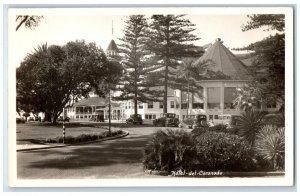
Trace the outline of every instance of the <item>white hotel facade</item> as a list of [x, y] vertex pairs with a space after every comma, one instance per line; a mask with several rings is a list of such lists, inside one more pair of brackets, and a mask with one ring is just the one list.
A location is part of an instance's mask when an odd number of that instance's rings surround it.
[[[213, 120], [217, 118], [219, 114], [229, 114], [236, 115], [240, 114], [240, 110], [234, 107], [233, 103], [236, 98], [236, 91], [247, 83], [251, 79], [246, 70], [246, 65], [235, 56], [230, 50], [225, 47], [220, 39], [217, 39], [205, 52], [197, 61], [204, 61], [209, 60], [214, 64], [210, 67], [214, 71], [220, 71], [224, 74], [235, 79], [223, 80], [203, 80], [199, 82], [202, 87], [201, 97], [195, 94], [191, 93], [190, 94], [189, 106], [187, 106], [187, 93], [176, 89], [169, 89], [168, 94], [167, 109], [168, 113], [174, 113], [178, 116], [180, 120], [186, 118], [187, 116], [192, 117], [198, 114], [206, 114], [208, 120]], [[108, 119], [108, 107], [107, 100], [92, 96], [91, 98], [79, 101], [80, 102], [74, 104], [72, 108], [67, 108], [67, 115], [73, 120], [89, 120], [93, 115], [104, 114], [104, 119]], [[117, 102], [112, 101], [112, 119], [124, 120], [134, 113], [134, 103], [132, 99], [127, 101]], [[138, 113], [141, 114], [144, 120], [150, 120], [158, 118], [163, 112], [163, 104], [159, 102], [149, 102], [147, 103], [139, 103], [138, 108]], [[114, 41], [112, 40], [106, 52], [108, 56], [117, 54], [118, 49]], [[276, 104], [265, 106], [263, 109], [276, 110]]]

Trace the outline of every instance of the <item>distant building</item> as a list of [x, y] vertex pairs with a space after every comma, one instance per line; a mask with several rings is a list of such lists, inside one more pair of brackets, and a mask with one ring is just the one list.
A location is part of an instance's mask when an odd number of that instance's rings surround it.
[[[96, 121], [108, 119], [109, 115], [109, 109], [108, 107], [109, 103], [108, 99], [106, 99], [98, 97], [91, 97], [87, 99], [83, 99], [76, 103], [71, 107], [66, 108], [67, 115], [70, 119], [75, 120], [85, 121], [94, 120]], [[124, 118], [124, 110], [122, 104], [112, 102], [111, 105], [112, 109], [111, 110], [112, 119], [115, 120], [119, 120]]]

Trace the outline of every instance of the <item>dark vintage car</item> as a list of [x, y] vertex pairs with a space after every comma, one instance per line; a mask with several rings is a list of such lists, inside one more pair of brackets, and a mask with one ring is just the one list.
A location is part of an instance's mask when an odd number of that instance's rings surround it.
[[208, 126], [207, 123], [207, 116], [205, 115], [197, 115], [193, 123], [192, 127], [193, 129], [202, 127], [206, 127]]
[[126, 123], [129, 124], [143, 124], [143, 122], [142, 118], [140, 114], [136, 114], [136, 116], [134, 113], [133, 115], [129, 115], [131, 116], [127, 119], [126, 118]]
[[16, 121], [17, 124], [21, 123], [25, 123], [26, 122], [24, 118], [18, 118], [17, 116]]
[[172, 113], [164, 113], [160, 115], [160, 118], [153, 120], [153, 124], [156, 126], [160, 126], [164, 127], [173, 126], [178, 127], [179, 123], [179, 119], [177, 117], [176, 119], [176, 114]]

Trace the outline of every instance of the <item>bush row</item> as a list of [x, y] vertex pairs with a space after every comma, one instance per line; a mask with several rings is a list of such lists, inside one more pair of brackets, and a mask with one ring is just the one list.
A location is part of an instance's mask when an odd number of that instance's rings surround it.
[[[108, 137], [112, 137], [123, 134], [124, 132], [121, 130], [117, 130], [119, 131], [112, 131], [110, 136], [108, 131], [107, 131], [100, 134], [82, 134], [76, 137], [70, 136], [66, 136], [65, 139], [65, 144], [71, 144], [83, 142], [93, 141], [106, 138]], [[51, 138], [47, 138], [45, 141], [45, 143], [63, 143], [63, 137], [61, 136], [62, 137]]]
[[239, 136], [228, 133], [203, 130], [204, 129], [197, 131], [197, 134], [193, 133], [188, 133], [183, 130], [178, 131], [167, 130], [166, 132], [162, 131], [157, 132], [151, 141], [146, 147], [144, 153], [144, 161], [143, 161], [145, 169], [158, 170], [171, 172], [172, 171], [182, 169], [189, 171], [196, 170], [205, 170], [214, 171], [218, 170], [227, 171], [249, 171], [255, 169], [255, 164], [253, 160], [253, 151], [250, 146], [239, 137]]
[[205, 132], [211, 132], [226, 133], [231, 134], [238, 135], [238, 129], [234, 127], [232, 128], [227, 128], [227, 126], [225, 125], [219, 124], [217, 125], [216, 125], [212, 127], [200, 127], [192, 130], [192, 134], [195, 136], [196, 136]]
[[[226, 129], [222, 126], [216, 126], [213, 128], [198, 128], [189, 133], [183, 130], [176, 130], [158, 131], [144, 149], [144, 158], [143, 163], [145, 169], [165, 171], [169, 172], [179, 170], [191, 171], [195, 170], [214, 171], [251, 171], [269, 171], [282, 169], [284, 165], [284, 128], [269, 127], [265, 133], [262, 129], [262, 133], [258, 138], [255, 146], [253, 146], [243, 138], [238, 135], [236, 129]], [[274, 145], [275, 151], [270, 147]]]

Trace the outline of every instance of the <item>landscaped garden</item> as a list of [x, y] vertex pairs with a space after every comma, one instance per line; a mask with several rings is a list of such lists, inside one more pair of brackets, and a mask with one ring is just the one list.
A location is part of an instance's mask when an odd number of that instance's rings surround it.
[[213, 127], [204, 127], [195, 129], [191, 132], [187, 132], [183, 130], [175, 130], [169, 129], [165, 131], [159, 130], [153, 137], [144, 150], [144, 158], [143, 163], [146, 170], [157, 171], [163, 174], [170, 174], [179, 171], [184, 173], [197, 171], [216, 172], [266, 172], [275, 171], [284, 172], [285, 144], [283, 122], [277, 117], [271, 117], [262, 112], [249, 110], [245, 112], [238, 118], [236, 127], [232, 128], [227, 128], [221, 124]]

